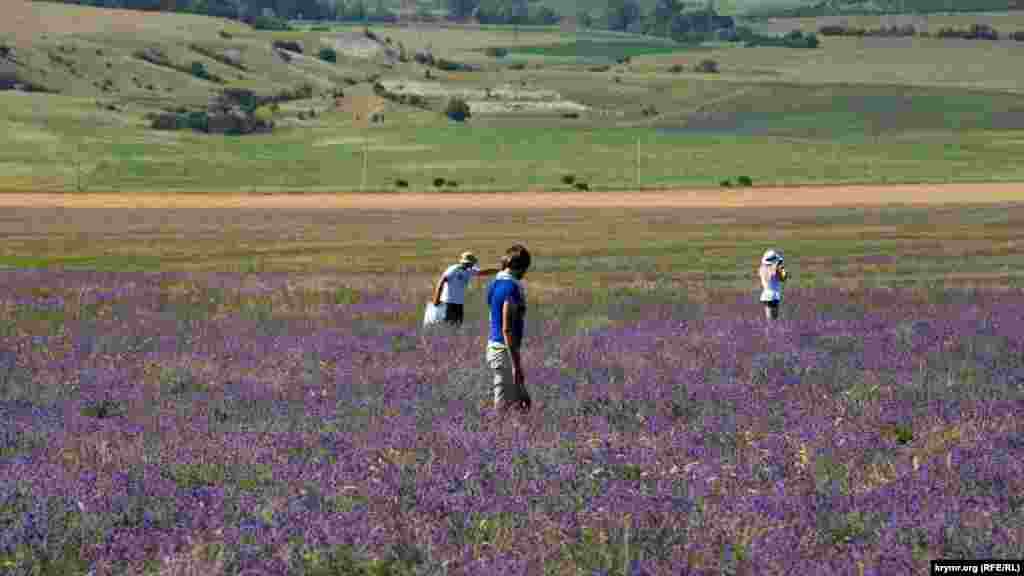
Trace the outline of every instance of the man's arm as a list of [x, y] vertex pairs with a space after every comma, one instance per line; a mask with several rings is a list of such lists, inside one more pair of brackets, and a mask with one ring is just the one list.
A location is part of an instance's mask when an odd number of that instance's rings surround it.
[[439, 305], [444, 284], [448, 281], [446, 275], [443, 275], [437, 283], [435, 289], [433, 297], [433, 305]]
[[494, 275], [501, 271], [499, 268], [487, 268], [485, 269], [480, 269], [477, 273], [477, 275], [482, 276], [487, 276]]

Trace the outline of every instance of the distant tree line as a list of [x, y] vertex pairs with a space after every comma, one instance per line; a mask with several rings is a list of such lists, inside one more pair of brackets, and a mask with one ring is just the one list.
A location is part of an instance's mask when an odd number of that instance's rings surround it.
[[[929, 33], [917, 30], [911, 25], [884, 27], [873, 29], [868, 29], [838, 25], [827, 25], [819, 28], [819, 33], [823, 36], [889, 37], [896, 37], [933, 36]], [[996, 40], [1000, 39], [1000, 33], [991, 26], [984, 24], [975, 24], [967, 28], [944, 27], [935, 32], [934, 36], [940, 38], [950, 38]], [[1024, 32], [1015, 32], [1009, 35], [1013, 40], [1024, 41]]]
[[900, 2], [885, 0], [873, 2], [865, 2], [861, 0], [841, 0], [837, 2], [825, 0], [810, 4], [805, 4], [787, 8], [761, 7], [747, 16], [758, 19], [775, 18], [799, 18], [829, 16], [838, 14], [849, 15], [870, 15], [908, 13], [915, 14], [994, 11], [999, 12], [1020, 10], [1022, 6], [1019, 0], [979, 0], [950, 2], [943, 0], [907, 0]]

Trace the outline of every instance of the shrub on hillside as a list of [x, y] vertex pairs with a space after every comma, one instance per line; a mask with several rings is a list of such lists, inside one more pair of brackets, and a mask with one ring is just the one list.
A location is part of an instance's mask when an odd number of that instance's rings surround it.
[[273, 121], [274, 113], [273, 109], [270, 107], [265, 105], [259, 107], [254, 110], [253, 115], [258, 121], [266, 123], [270, 123]]
[[298, 53], [300, 54], [304, 53], [302, 46], [299, 42], [291, 40], [277, 40], [272, 43], [273, 47], [282, 50]]
[[208, 80], [212, 80], [212, 76], [203, 63], [198, 61], [192, 61], [190, 67], [190, 73], [195, 77]]
[[719, 68], [718, 63], [714, 60], [709, 59], [705, 59], [696, 65], [695, 70], [702, 73], [719, 73]]
[[458, 122], [463, 122], [471, 116], [470, 108], [468, 104], [464, 99], [458, 97], [454, 97], [449, 99], [445, 108], [445, 115], [451, 119]]
[[428, 66], [434, 65], [435, 61], [434, 57], [430, 52], [418, 51], [414, 54], [413, 60], [417, 63]]
[[401, 188], [407, 188], [409, 185], [408, 181], [407, 181], [403, 179], [398, 179], [395, 181], [396, 187]]
[[720, 181], [720, 186], [723, 187], [731, 187], [732, 185], [731, 180], [727, 179], [723, 179], [725, 180]]
[[441, 58], [436, 60], [435, 65], [437, 68], [445, 71], [473, 71], [477, 69], [474, 66], [467, 64]]
[[332, 63], [337, 63], [337, 52], [332, 48], [328, 47], [324, 47], [319, 50], [318, 56], [321, 60]]
[[752, 179], [748, 176], [739, 176], [736, 180], [738, 185], [743, 187], [747, 187], [752, 186]]
[[575, 182], [574, 187], [576, 190], [583, 191], [588, 191], [589, 189], [589, 185], [585, 182]]
[[439, 188], [444, 186], [445, 182], [445, 178], [435, 178], [433, 181], [434, 186]]
[[674, 64], [669, 68], [669, 72], [678, 74], [683, 72], [685, 68], [682, 64]]
[[950, 27], [941, 28], [936, 34], [937, 37], [942, 38], [979, 39], [992, 40], [999, 40], [999, 35], [998, 31], [990, 26], [983, 24], [974, 24], [968, 29], [958, 29]]
[[187, 114], [187, 123], [190, 128], [197, 131], [207, 132], [209, 128], [209, 115], [204, 111], [195, 111]]

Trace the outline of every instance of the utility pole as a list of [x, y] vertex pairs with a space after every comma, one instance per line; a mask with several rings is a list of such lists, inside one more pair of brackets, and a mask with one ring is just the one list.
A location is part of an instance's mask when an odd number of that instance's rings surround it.
[[637, 135], [636, 144], [635, 171], [635, 183], [638, 190], [640, 186], [640, 157], [641, 159], [640, 150], [640, 135]]
[[366, 182], [368, 159], [368, 140], [364, 133], [363, 150], [363, 160], [362, 169], [361, 186], [360, 191], [365, 193], [366, 186]]

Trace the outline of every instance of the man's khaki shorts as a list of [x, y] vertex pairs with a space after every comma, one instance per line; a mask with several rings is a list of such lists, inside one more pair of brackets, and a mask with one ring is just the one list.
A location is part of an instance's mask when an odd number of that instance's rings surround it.
[[522, 395], [515, 382], [513, 376], [511, 355], [506, 345], [494, 342], [489, 342], [486, 351], [486, 361], [493, 374], [493, 384], [494, 404], [496, 408], [502, 408], [520, 400]]

